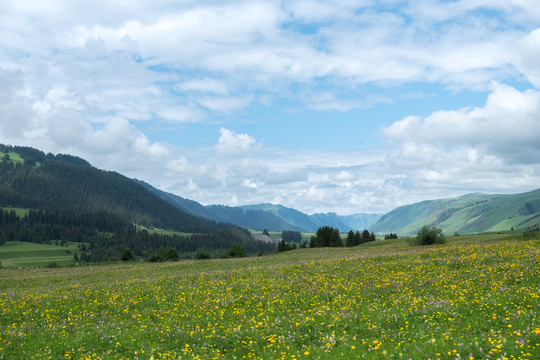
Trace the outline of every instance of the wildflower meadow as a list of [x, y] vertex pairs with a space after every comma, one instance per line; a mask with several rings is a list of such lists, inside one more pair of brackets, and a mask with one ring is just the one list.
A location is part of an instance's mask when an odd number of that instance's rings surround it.
[[139, 263], [73, 267], [50, 269], [0, 269], [0, 359], [335, 359], [339, 358], [394, 359], [540, 359], [540, 242], [536, 240], [489, 240], [464, 241], [426, 247], [409, 247], [401, 240], [385, 246], [383, 241], [350, 249], [304, 249], [257, 258], [193, 261], [157, 264]]

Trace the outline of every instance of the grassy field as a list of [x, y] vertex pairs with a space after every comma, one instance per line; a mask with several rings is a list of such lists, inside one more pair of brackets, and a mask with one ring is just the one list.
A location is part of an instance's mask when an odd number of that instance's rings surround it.
[[[12, 152], [8, 152], [7, 154], [12, 162], [15, 164], [20, 163], [21, 165], [24, 161], [20, 156], [18, 153]], [[5, 157], [3, 156], [7, 153], [1, 152], [0, 153], [0, 158]]]
[[17, 242], [9, 242], [0, 246], [0, 261], [4, 267], [26, 267], [30, 266], [39, 267], [48, 266], [54, 263], [59, 266], [67, 265], [73, 263], [73, 257], [76, 252], [80, 256], [79, 243], [73, 242], [69, 242], [67, 246], [63, 246]]
[[339, 358], [400, 359], [540, 359], [540, 241], [505, 240], [503, 234], [450, 237], [448, 244], [432, 247], [407, 247], [401, 239], [367, 244], [354, 248], [328, 249], [303, 249], [263, 257], [227, 260], [187, 261], [160, 264], [140, 263], [45, 269], [9, 269], [0, 271], [0, 359], [335, 359]]
[[26, 216], [29, 212], [29, 209], [12, 207], [0, 207], [0, 211], [1, 210], [8, 212], [12, 210], [14, 210], [16, 214], [18, 217], [22, 217]]

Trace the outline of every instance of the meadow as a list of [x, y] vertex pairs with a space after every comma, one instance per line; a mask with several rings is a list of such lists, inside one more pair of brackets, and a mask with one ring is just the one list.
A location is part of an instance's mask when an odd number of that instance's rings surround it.
[[63, 266], [73, 264], [73, 257], [75, 253], [81, 254], [80, 250], [77, 246], [81, 243], [73, 242], [67, 242], [65, 246], [29, 243], [25, 242], [8, 242], [0, 247], [0, 261], [2, 266], [7, 267], [30, 267]]
[[505, 240], [503, 235], [450, 237], [448, 244], [421, 248], [406, 246], [403, 240], [381, 241], [352, 248], [328, 249], [304, 249], [254, 258], [156, 263], [115, 264], [48, 269], [0, 269], [0, 359], [335, 359], [339, 358], [398, 359], [540, 359], [540, 242], [536, 240]]

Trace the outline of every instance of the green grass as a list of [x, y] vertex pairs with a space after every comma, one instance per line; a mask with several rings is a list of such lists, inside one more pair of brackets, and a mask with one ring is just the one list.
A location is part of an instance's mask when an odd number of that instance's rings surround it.
[[339, 358], [396, 359], [538, 359], [540, 355], [540, 241], [504, 240], [505, 233], [450, 237], [447, 244], [427, 247], [409, 247], [403, 239], [374, 242], [353, 248], [305, 249], [255, 258], [179, 262], [162, 264], [136, 263], [50, 269], [13, 269], [0, 271], [0, 354], [9, 359], [226, 359], [335, 359]]
[[136, 225], [137, 229], [137, 231], [142, 231], [144, 228], [150, 235], [155, 234], [170, 236], [176, 235], [185, 237], [193, 235], [194, 233], [179, 232], [177, 231], [167, 230], [155, 228], [147, 228], [140, 225]]
[[16, 214], [20, 219], [29, 213], [29, 209], [24, 208], [10, 207], [0, 207], [3, 211], [10, 212], [8, 211], [14, 210]]
[[[6, 154], [8, 154], [10, 159], [13, 163], [14, 165], [18, 163], [22, 164], [24, 161], [20, 156], [18, 153], [13, 152], [9, 152]], [[7, 153], [2, 152], [0, 152], [0, 158], [1, 158]]]
[[60, 246], [44, 244], [38, 244], [22, 242], [8, 242], [0, 247], [0, 260], [3, 267], [31, 267], [29, 266], [40, 267], [47, 266], [53, 262], [60, 266], [73, 264], [73, 257], [76, 252], [80, 256], [79, 243], [74, 242], [70, 242], [65, 246]]

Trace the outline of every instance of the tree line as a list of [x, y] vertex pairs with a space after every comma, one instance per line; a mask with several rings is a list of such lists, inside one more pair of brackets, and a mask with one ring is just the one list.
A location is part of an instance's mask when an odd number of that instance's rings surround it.
[[[350, 230], [344, 241], [341, 235], [339, 229], [328, 226], [320, 226], [317, 231], [316, 234], [311, 237], [309, 242], [309, 248], [332, 247], [352, 247], [376, 240], [376, 235], [372, 232], [370, 233], [366, 228], [363, 232]], [[277, 252], [279, 252], [308, 247], [307, 242], [300, 242], [302, 240], [301, 233], [293, 231], [282, 232], [282, 239], [278, 244]], [[397, 238], [397, 235], [391, 234], [392, 238]], [[389, 237], [385, 236], [385, 240]]]
[[137, 231], [137, 227], [118, 214], [104, 211], [94, 211], [78, 212], [74, 210], [28, 210], [24, 216], [18, 217], [14, 210], [1, 210], [0, 215], [0, 245], [8, 241], [16, 241], [51, 244], [63, 244], [69, 241], [81, 243], [81, 256], [77, 256], [77, 261], [88, 262], [99, 262], [106, 261], [111, 258], [120, 258], [126, 249], [130, 250], [135, 256], [146, 259], [161, 248], [173, 248], [180, 253], [186, 253], [195, 252], [200, 249], [208, 249], [225, 252], [234, 245], [240, 246], [249, 254], [274, 252], [275, 246], [271, 244], [253, 240], [249, 232], [240, 228], [230, 228], [210, 233], [186, 235], [152, 233], [145, 229]]
[[323, 226], [318, 229], [315, 235], [311, 237], [310, 243], [310, 247], [343, 247], [341, 246], [353, 247], [365, 243], [376, 240], [375, 234], [372, 231], [371, 233], [366, 229], [361, 233], [358, 231], [354, 232], [350, 229], [344, 242], [341, 237], [339, 229], [327, 226]]

